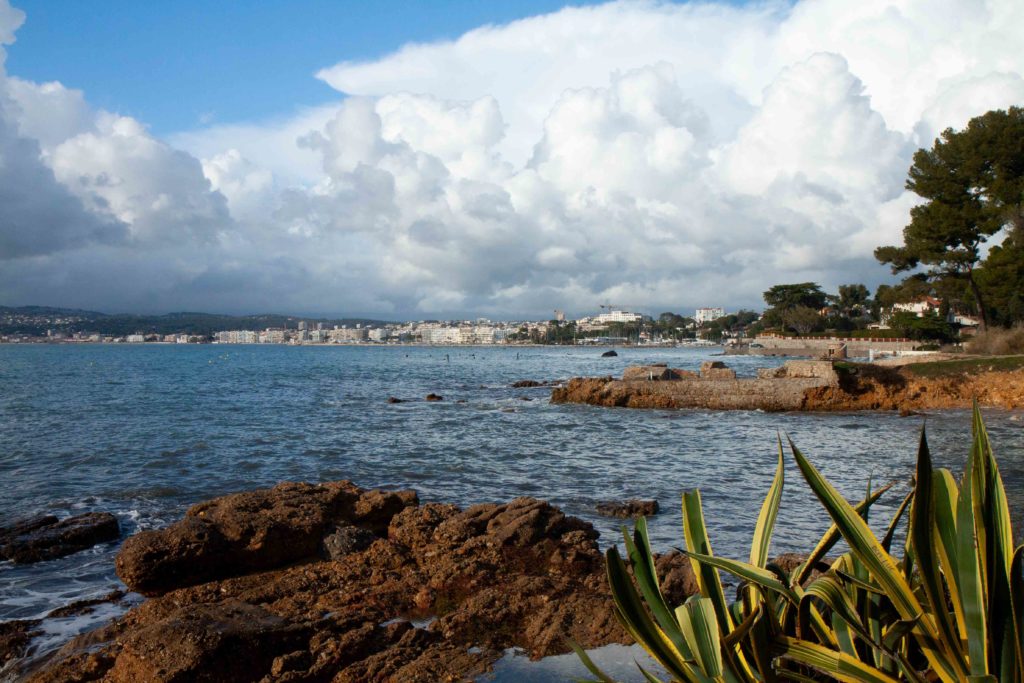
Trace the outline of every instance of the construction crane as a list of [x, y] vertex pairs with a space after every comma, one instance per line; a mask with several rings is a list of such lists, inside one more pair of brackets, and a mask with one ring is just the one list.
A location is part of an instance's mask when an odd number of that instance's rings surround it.
[[630, 309], [636, 310], [640, 307], [632, 305], [614, 304], [606, 303], [604, 304], [599, 304], [599, 308], [602, 309], [602, 312], [611, 312], [615, 310], [626, 311]]

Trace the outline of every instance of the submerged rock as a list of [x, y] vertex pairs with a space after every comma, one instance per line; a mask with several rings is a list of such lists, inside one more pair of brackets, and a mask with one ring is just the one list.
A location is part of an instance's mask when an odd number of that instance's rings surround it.
[[59, 558], [91, 547], [99, 543], [116, 540], [120, 535], [120, 528], [116, 517], [110, 513], [100, 512], [90, 512], [59, 520], [51, 514], [17, 522], [9, 527], [0, 527], [0, 559], [10, 560], [16, 563], [30, 563]]
[[600, 514], [605, 516], [625, 518], [656, 515], [659, 511], [659, 505], [657, 500], [649, 500], [631, 499], [620, 501], [609, 501], [599, 502], [596, 506], [596, 511]]
[[520, 380], [515, 382], [510, 386], [513, 388], [531, 388], [542, 387], [547, 385], [547, 383], [533, 380]]

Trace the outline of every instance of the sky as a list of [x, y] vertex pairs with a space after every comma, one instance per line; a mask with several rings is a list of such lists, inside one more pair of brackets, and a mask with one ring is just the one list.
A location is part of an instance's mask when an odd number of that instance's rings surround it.
[[0, 304], [69, 306], [116, 312], [214, 311], [228, 313], [279, 312], [412, 319], [446, 317], [547, 318], [555, 308], [577, 315], [596, 313], [603, 302], [653, 314], [705, 306], [762, 307], [761, 293], [774, 283], [816, 281], [831, 291], [844, 282], [877, 285], [894, 277], [871, 257], [875, 246], [898, 243], [917, 198], [903, 188], [913, 151], [990, 109], [1024, 104], [1024, 4], [1014, 0], [812, 0], [738, 3], [617, 2], [566, 6], [560, 2], [177, 2], [0, 0]]

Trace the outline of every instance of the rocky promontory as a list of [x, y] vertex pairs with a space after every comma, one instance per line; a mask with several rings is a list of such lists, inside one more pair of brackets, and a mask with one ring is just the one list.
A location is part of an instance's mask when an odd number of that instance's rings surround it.
[[969, 407], [975, 398], [981, 405], [1011, 409], [1024, 407], [1024, 359], [973, 359], [916, 363], [896, 367], [865, 363], [822, 361], [788, 361], [782, 367], [760, 369], [756, 377], [741, 378], [719, 361], [705, 362], [699, 373], [660, 366], [639, 366], [627, 368], [622, 377], [576, 378], [553, 390], [551, 400], [555, 403], [579, 403], [608, 407], [676, 409], [687, 408], [720, 410], [819, 411], [892, 410], [910, 411]]
[[[567, 637], [589, 648], [630, 641], [616, 621], [593, 526], [531, 497], [461, 508], [448, 504], [420, 503], [414, 491], [364, 490], [345, 480], [317, 485], [293, 483], [223, 497], [191, 507], [181, 520], [164, 529], [140, 532], [126, 541], [116, 560], [117, 572], [128, 587], [150, 598], [110, 624], [76, 638], [28, 674], [28, 681], [165, 681], [462, 681], [483, 672], [510, 647], [521, 648], [533, 658], [567, 652]], [[672, 553], [657, 560], [669, 602], [680, 604], [695, 588], [689, 565], [679, 553]]]

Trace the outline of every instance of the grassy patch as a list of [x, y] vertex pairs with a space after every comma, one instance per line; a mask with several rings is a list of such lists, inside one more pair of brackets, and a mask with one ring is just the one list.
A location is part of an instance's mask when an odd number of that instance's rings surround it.
[[938, 377], [969, 374], [990, 371], [1011, 371], [1024, 368], [1024, 355], [975, 358], [959, 360], [950, 360], [911, 364], [903, 366], [902, 370], [910, 374], [920, 377]]

